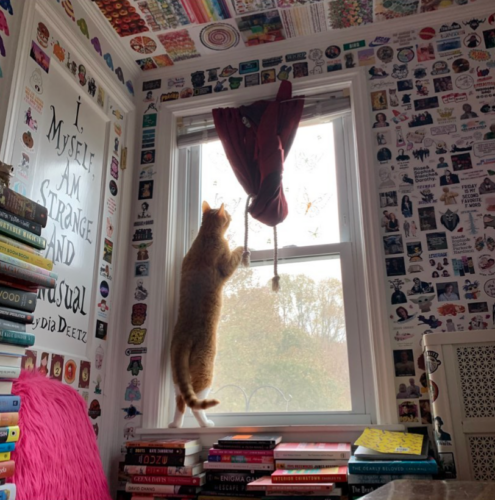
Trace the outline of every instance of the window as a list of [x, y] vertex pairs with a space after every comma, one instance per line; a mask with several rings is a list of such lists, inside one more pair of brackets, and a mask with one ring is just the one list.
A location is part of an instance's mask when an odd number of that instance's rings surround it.
[[[360, 281], [356, 264], [360, 239], [356, 213], [356, 183], [353, 176], [352, 121], [348, 111], [305, 119], [300, 125], [294, 143], [285, 163], [284, 190], [289, 206], [289, 216], [278, 228], [280, 292], [271, 292], [271, 279], [273, 275], [273, 230], [249, 217], [249, 248], [251, 252], [251, 268], [240, 268], [225, 287], [222, 317], [219, 328], [215, 378], [211, 394], [222, 403], [209, 411], [217, 425], [371, 423], [371, 409], [366, 407], [360, 339], [362, 332], [362, 317], [358, 303]], [[247, 196], [237, 181], [225, 156], [221, 143], [205, 133], [208, 142], [179, 148], [179, 192], [183, 197], [179, 203], [186, 211], [178, 252], [178, 257], [184, 255], [195, 237], [201, 221], [201, 202], [206, 199], [214, 208], [224, 203], [233, 220], [226, 235], [232, 248], [244, 245], [244, 213]]]

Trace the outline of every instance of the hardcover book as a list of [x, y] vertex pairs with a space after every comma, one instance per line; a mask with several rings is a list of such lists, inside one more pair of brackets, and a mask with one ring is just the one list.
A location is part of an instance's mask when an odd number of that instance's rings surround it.
[[[9, 308], [11, 307], [0, 307], [0, 318], [2, 319], [24, 324], [32, 324], [34, 321], [34, 316], [27, 312]], [[24, 329], [25, 332], [25, 326]]]
[[286, 460], [282, 459], [276, 461], [275, 465], [276, 469], [292, 470], [309, 469], [319, 469], [323, 468], [334, 467], [347, 466], [348, 460], [346, 459], [324, 460]]
[[395, 475], [385, 474], [381, 475], [377, 474], [354, 474], [348, 473], [348, 484], [385, 484], [392, 481], [400, 479], [427, 480], [431, 480], [433, 475], [419, 474], [393, 474]]
[[357, 460], [356, 457], [352, 457], [349, 461], [349, 473], [354, 474], [430, 474], [434, 475], [438, 473], [438, 468], [437, 464], [433, 458], [423, 461], [383, 461], [375, 460], [371, 461]]
[[19, 376], [21, 371], [20, 367], [0, 366], [0, 380], [11, 379], [17, 379]]
[[218, 440], [218, 444], [223, 446], [228, 445], [234, 445], [242, 444], [243, 446], [256, 445], [275, 446], [282, 441], [282, 436], [278, 435], [245, 434], [240, 434], [238, 435], [227, 436]]
[[289, 491], [297, 492], [330, 491], [335, 487], [334, 483], [326, 482], [328, 483], [304, 483], [282, 484], [273, 483], [271, 476], [265, 476], [247, 485], [247, 491], [255, 491], [276, 492], [291, 492]]
[[28, 347], [34, 345], [35, 341], [35, 335], [27, 333], [15, 332], [4, 330], [0, 330], [0, 343], [14, 344], [15, 345]]
[[0, 430], [0, 443], [4, 443], [17, 442], [19, 438], [20, 434], [20, 431], [18, 426], [12, 426], [8, 427], [1, 427]]
[[174, 455], [158, 454], [125, 454], [125, 464], [128, 465], [163, 466], [180, 466], [184, 465], [186, 466], [196, 464], [199, 459], [199, 453], [197, 454], [183, 457]]
[[3, 262], [0, 258], [0, 274], [12, 277], [30, 283], [47, 288], [54, 288], [56, 285], [56, 279], [50, 277], [42, 274], [25, 269], [21, 267]]
[[337, 467], [320, 469], [304, 470], [276, 470], [271, 476], [273, 483], [314, 483], [347, 482], [347, 467], [343, 466], [341, 467]]
[[0, 233], [2, 233], [8, 237], [13, 238], [21, 242], [32, 246], [38, 249], [44, 250], [46, 247], [46, 239], [40, 236], [38, 236], [32, 233], [0, 219]]
[[33, 221], [31, 221], [6, 211], [6, 210], [0, 208], [0, 219], [13, 224], [21, 228], [31, 232], [40, 237], [42, 229], [41, 225]]
[[162, 485], [142, 484], [126, 483], [126, 492], [149, 493], [165, 493], [179, 495], [194, 495], [201, 491], [201, 488], [193, 486]]
[[0, 316], [0, 329], [5, 330], [13, 331], [17, 331], [22, 333], [26, 333], [26, 328], [25, 324], [19, 323], [20, 322], [11, 321], [4, 319], [3, 320]]
[[197, 463], [190, 466], [176, 466], [178, 467], [170, 466], [149, 466], [127, 465], [124, 466], [124, 472], [130, 475], [164, 476], [191, 476], [200, 474], [204, 469], [202, 463]]
[[45, 227], [47, 223], [48, 211], [45, 207], [8, 188], [4, 185], [0, 184], [0, 207], [11, 213], [35, 222], [39, 224], [43, 227]]
[[274, 463], [274, 458], [269, 456], [254, 456], [232, 455], [208, 455], [208, 462], [234, 463]]
[[[0, 478], [9, 478], [13, 476], [15, 471], [15, 462], [11, 460], [7, 461], [0, 464]], [[0, 491], [2, 491], [3, 485], [1, 488], [0, 486]], [[4, 485], [7, 486], [11, 486], [9, 485]]]
[[175, 485], [194, 486], [203, 486], [205, 483], [205, 472], [197, 476], [171, 476], [139, 475], [133, 475], [131, 479], [132, 483], [141, 484]]
[[5, 287], [0, 287], [0, 306], [10, 307], [31, 313], [35, 310], [36, 305], [37, 297], [35, 293], [30, 293], [17, 290], [13, 290]]
[[274, 453], [273, 449], [249, 450], [251, 449], [220, 449], [211, 447], [208, 453], [210, 455], [226, 455], [233, 456], [231, 455], [253, 456], [264, 456], [273, 457]]
[[351, 455], [351, 445], [348, 443], [282, 443], [275, 449], [274, 453], [275, 459], [348, 459]]
[[256, 480], [265, 475], [265, 472], [260, 472], [256, 473], [249, 471], [231, 471], [227, 472], [221, 471], [208, 471], [206, 474], [206, 481], [209, 483], [214, 483], [214, 482], [226, 484], [231, 483], [243, 484], [247, 484]]
[[145, 441], [130, 441], [126, 443], [126, 448], [159, 448], [172, 449], [185, 450], [189, 451], [186, 455], [189, 455], [193, 453], [197, 453], [197, 451], [191, 453], [189, 450], [194, 449], [201, 447], [201, 442], [197, 439], [192, 440], [190, 439], [174, 439], [165, 439]]
[[41, 250], [34, 247], [28, 244], [23, 243], [17, 240], [4, 235], [0, 233], [0, 244], [9, 245], [14, 248], [21, 250], [35, 256], [42, 257]]
[[5, 396], [0, 396], [0, 413], [18, 412], [21, 405], [21, 401], [19, 396], [7, 395], [3, 395]]
[[201, 445], [197, 445], [197, 446], [186, 449], [175, 448], [153, 447], [127, 447], [127, 454], [161, 454], [179, 457], [190, 456], [188, 455], [199, 453], [202, 449]]
[[215, 462], [204, 462], [204, 470], [234, 470], [257, 471], [274, 471], [274, 464], [264, 464], [242, 463], [237, 463]]
[[14, 288], [14, 289], [30, 293], [37, 293], [40, 286], [13, 277], [7, 276], [0, 276], [0, 286], [10, 288]]

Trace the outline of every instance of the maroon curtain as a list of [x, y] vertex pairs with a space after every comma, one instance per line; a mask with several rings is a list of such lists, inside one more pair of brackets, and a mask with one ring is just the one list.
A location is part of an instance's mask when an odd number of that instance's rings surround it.
[[224, 148], [227, 157], [240, 184], [252, 199], [248, 210], [252, 217], [269, 226], [276, 226], [288, 216], [288, 206], [283, 192], [282, 179], [284, 160], [291, 148], [301, 117], [305, 98], [292, 99], [292, 87], [290, 81], [282, 81], [275, 101], [257, 101], [250, 105], [237, 108], [220, 108], [212, 110], [216, 130]]

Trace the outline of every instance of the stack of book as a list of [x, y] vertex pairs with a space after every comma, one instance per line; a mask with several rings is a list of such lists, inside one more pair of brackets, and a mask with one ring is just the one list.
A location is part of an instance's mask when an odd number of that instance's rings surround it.
[[[380, 452], [364, 446], [358, 446], [349, 462], [349, 472], [348, 476], [349, 490], [349, 500], [356, 500], [379, 488], [386, 483], [399, 479], [430, 479], [439, 472], [437, 464], [433, 458], [429, 456], [429, 440], [427, 435], [415, 434], [419, 446], [416, 453], [404, 453], [403, 450], [408, 449], [403, 445], [397, 446], [398, 452]], [[404, 433], [390, 433], [378, 430], [385, 435], [399, 435]]]
[[302, 498], [309, 497], [317, 497], [321, 500], [325, 499], [340, 500], [347, 497], [348, 490], [347, 483], [347, 464], [351, 454], [351, 447], [349, 443], [283, 443], [276, 447], [274, 454], [276, 466], [275, 472], [270, 476], [266, 476], [253, 482], [248, 485], [248, 491], [263, 491], [266, 496], [277, 496], [277, 500], [284, 496], [293, 500], [295, 496]]
[[155, 441], [131, 441], [126, 443], [126, 450], [124, 472], [130, 479], [126, 486], [126, 492], [132, 493], [132, 500], [144, 500], [165, 498], [170, 500], [189, 499], [195, 499], [205, 481], [205, 475], [200, 458], [201, 444], [199, 440], [185, 439], [163, 439]]
[[[0, 182], [0, 413], [0, 462], [0, 482], [14, 474], [15, 464], [10, 459], [10, 454], [15, 448], [15, 442], [19, 439], [18, 414], [21, 402], [19, 397], [11, 395], [13, 381], [19, 377], [25, 348], [34, 344], [35, 336], [26, 332], [26, 326], [33, 323], [38, 290], [42, 288], [52, 288], [56, 286], [57, 275], [52, 272], [54, 262], [41, 256], [40, 251], [46, 248], [46, 241], [41, 235], [42, 228], [46, 226], [48, 214], [46, 208], [13, 191]], [[15, 484], [0, 486], [0, 498], [15, 498]]]
[[274, 449], [281, 440], [281, 436], [261, 435], [242, 435], [228, 436], [218, 440], [208, 452], [208, 461], [203, 464], [206, 471], [206, 485], [197, 500], [228, 500], [252, 498], [258, 498], [265, 495], [263, 491], [249, 492], [247, 488], [248, 484], [274, 471]]

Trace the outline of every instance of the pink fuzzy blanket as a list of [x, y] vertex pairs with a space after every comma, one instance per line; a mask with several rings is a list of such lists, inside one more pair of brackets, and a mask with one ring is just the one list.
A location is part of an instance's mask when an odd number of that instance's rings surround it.
[[12, 455], [16, 468], [13, 480], [17, 487], [17, 500], [110, 500], [106, 478], [103, 471], [94, 431], [87, 415], [86, 404], [80, 395], [70, 387], [34, 372], [23, 371], [19, 379], [14, 384], [12, 393], [21, 397], [20, 420], [20, 438]]

